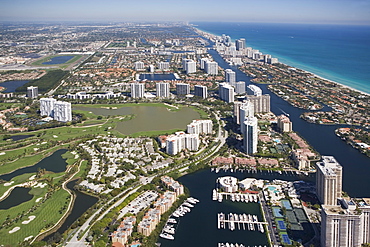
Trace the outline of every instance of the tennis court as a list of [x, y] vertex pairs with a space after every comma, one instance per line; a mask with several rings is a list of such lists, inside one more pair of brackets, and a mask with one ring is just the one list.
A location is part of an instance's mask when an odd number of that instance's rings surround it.
[[289, 244], [293, 244], [292, 243], [287, 233], [281, 233], [281, 236], [280, 234], [283, 243], [286, 244], [291, 245]]
[[279, 207], [272, 207], [272, 210], [274, 217], [279, 218], [283, 218], [283, 215], [281, 213], [281, 208]]
[[287, 231], [286, 230], [286, 226], [283, 220], [279, 219], [276, 220], [276, 221], [278, 229], [281, 230]]
[[281, 200], [281, 204], [283, 208], [284, 207], [288, 210], [292, 210], [292, 207], [289, 200]]

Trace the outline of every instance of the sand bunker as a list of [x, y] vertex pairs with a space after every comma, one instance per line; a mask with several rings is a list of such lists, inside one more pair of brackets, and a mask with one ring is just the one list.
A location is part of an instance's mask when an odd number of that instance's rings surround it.
[[37, 203], [43, 199], [43, 197], [39, 197], [41, 198], [38, 198], [34, 201]]
[[54, 135], [53, 136], [54, 138], [58, 138], [58, 136]]
[[32, 239], [33, 238], [32, 234], [31, 236], [29, 236], [25, 238], [24, 237], [24, 241], [27, 241]]
[[29, 179], [30, 180], [34, 180], [36, 177], [36, 175], [32, 175]]
[[43, 188], [48, 185], [45, 183], [37, 183], [34, 187], [34, 188], [41, 187], [39, 188]]
[[5, 155], [5, 152], [1, 152], [0, 155]]
[[21, 227], [14, 227], [13, 229], [9, 231], [10, 234], [15, 232], [21, 229], [19, 228]]
[[23, 221], [22, 224], [28, 224], [37, 217], [35, 216], [29, 216], [29, 218], [28, 216], [29, 220]]
[[13, 181], [5, 183], [4, 182], [4, 186], [9, 186], [13, 184], [15, 182]]

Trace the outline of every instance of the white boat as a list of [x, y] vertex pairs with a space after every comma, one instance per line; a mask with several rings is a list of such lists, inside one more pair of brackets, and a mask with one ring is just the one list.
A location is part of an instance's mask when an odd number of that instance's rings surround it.
[[249, 201], [249, 197], [246, 193], [244, 196], [244, 199], [247, 204]]
[[178, 222], [173, 218], [169, 218], [168, 221], [170, 223], [175, 224]]
[[159, 236], [165, 239], [172, 240], [174, 240], [174, 236], [171, 235], [167, 233], [161, 233]]
[[167, 226], [162, 230], [165, 232], [171, 234], [175, 234], [175, 228], [168, 226]]
[[179, 215], [176, 211], [172, 213], [172, 217], [173, 216], [177, 218], [181, 216]]
[[235, 197], [234, 194], [231, 194], [230, 197], [231, 197], [231, 201], [235, 202], [233, 201], [235, 201]]
[[218, 195], [218, 201], [221, 202], [222, 202], [223, 198], [222, 194], [220, 192]]
[[189, 208], [185, 206], [182, 207], [182, 208], [184, 212], [190, 212], [191, 211], [190, 208]]
[[234, 214], [234, 219], [235, 221], [239, 221], [239, 218], [237, 214]]
[[236, 194], [238, 195], [235, 195], [235, 198], [238, 203], [240, 200], [240, 195]]
[[216, 189], [213, 189], [212, 200], [215, 200], [213, 201], [217, 200], [217, 193]]
[[195, 206], [189, 203], [185, 202], [185, 203], [182, 204], [187, 207], [192, 208]]

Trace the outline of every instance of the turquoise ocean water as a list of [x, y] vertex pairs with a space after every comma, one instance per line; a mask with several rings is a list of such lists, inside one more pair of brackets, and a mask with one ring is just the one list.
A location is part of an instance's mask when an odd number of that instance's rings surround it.
[[194, 22], [193, 24], [201, 30], [217, 35], [227, 34], [234, 40], [240, 38], [245, 38], [247, 45], [259, 50], [265, 54], [270, 54], [274, 57], [278, 58], [280, 62], [309, 71], [325, 78], [370, 94], [370, 26], [358, 26], [303, 24], [278, 24], [256, 23], [226, 23], [204, 22]]

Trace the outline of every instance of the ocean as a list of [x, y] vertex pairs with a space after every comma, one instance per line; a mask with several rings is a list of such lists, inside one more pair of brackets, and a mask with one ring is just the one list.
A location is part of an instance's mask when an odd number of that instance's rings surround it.
[[233, 40], [245, 37], [247, 46], [260, 50], [263, 54], [270, 54], [274, 57], [278, 58], [280, 62], [314, 73], [322, 77], [370, 94], [370, 26], [338, 25], [298, 24], [278, 24], [256, 23], [226, 23], [204, 22], [193, 22], [192, 24], [200, 30], [221, 36], [223, 34], [229, 35]]

